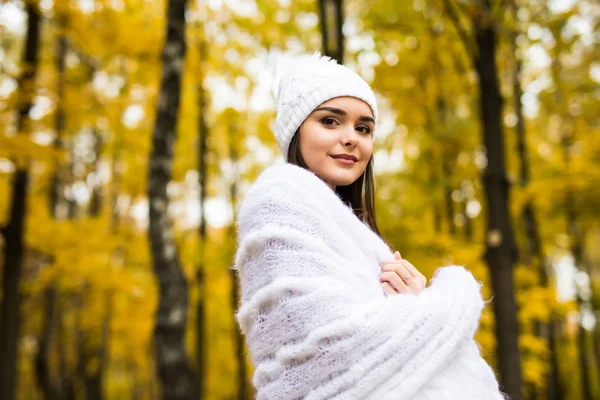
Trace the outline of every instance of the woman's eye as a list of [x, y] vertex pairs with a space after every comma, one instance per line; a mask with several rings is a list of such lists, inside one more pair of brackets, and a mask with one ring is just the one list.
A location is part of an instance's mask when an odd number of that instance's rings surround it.
[[371, 129], [369, 127], [365, 126], [360, 126], [356, 128], [362, 133], [367, 134], [371, 133]]
[[326, 125], [332, 125], [336, 123], [335, 119], [328, 117], [326, 117], [322, 119], [322, 123]]

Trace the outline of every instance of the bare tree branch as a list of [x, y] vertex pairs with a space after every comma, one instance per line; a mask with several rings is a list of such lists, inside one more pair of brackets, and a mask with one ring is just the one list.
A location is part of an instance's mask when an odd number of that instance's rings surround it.
[[472, 60], [475, 52], [475, 51], [471, 41], [467, 32], [460, 22], [460, 15], [454, 7], [450, 0], [443, 0], [444, 8], [449, 18], [453, 24], [462, 43], [465, 48], [465, 50]]

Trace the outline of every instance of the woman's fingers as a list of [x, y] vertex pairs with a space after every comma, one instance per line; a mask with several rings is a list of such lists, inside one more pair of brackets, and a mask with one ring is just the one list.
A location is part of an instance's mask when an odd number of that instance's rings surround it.
[[427, 281], [427, 280], [425, 276], [421, 273], [408, 261], [404, 259], [400, 261], [403, 263], [402, 264], [405, 268], [415, 279], [418, 283], [422, 290], [426, 285]]
[[412, 292], [419, 293], [420, 293], [423, 288], [421, 287], [421, 283], [419, 278], [407, 272], [406, 275], [402, 275], [401, 278], [406, 285], [406, 286], [412, 290]]
[[390, 294], [397, 294], [396, 290], [387, 282], [383, 282], [382, 285], [382, 287], [385, 293]]
[[382, 272], [380, 279], [383, 282], [388, 282], [396, 291], [400, 293], [406, 293], [409, 289], [406, 283], [393, 271]]
[[404, 259], [398, 261], [408, 270], [408, 271], [411, 275], [416, 276], [422, 275], [410, 262]]
[[419, 293], [426, 287], [427, 280], [424, 275], [419, 272], [411, 263], [404, 259], [399, 259], [399, 252], [394, 253], [395, 260], [387, 262], [382, 266], [382, 275], [386, 272], [393, 272], [398, 276], [404, 285], [398, 283], [390, 282], [395, 288], [400, 286], [399, 292], [414, 292]]
[[413, 276], [409, 269], [404, 265], [403, 260], [397, 260], [387, 264], [382, 268], [382, 272], [394, 272], [399, 275], [399, 277], [405, 280], [408, 285], [408, 279]]

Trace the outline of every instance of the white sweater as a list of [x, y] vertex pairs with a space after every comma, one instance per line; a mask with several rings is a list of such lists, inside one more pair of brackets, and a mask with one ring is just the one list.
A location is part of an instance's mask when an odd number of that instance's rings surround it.
[[255, 372], [252, 380], [259, 399], [333, 399], [504, 400], [492, 369], [482, 358], [473, 337], [484, 305], [480, 292], [480, 285], [468, 271], [457, 265], [437, 269], [430, 285], [417, 296], [408, 294], [384, 295], [379, 279], [381, 262], [393, 260], [393, 253], [383, 240], [355, 215], [325, 183], [310, 171], [289, 164], [268, 167], [253, 184], [243, 201], [238, 216], [238, 246], [234, 268], [238, 270], [241, 287], [241, 305], [235, 314], [247, 342]]

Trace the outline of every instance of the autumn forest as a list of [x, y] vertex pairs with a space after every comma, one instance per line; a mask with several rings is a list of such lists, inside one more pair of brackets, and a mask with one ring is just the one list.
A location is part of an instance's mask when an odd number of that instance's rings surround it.
[[282, 160], [274, 137], [276, 84], [282, 66], [293, 56], [318, 50], [361, 74], [375, 89], [380, 112], [374, 151], [377, 221], [384, 239], [429, 278], [440, 265], [463, 264], [481, 281], [486, 304], [476, 336], [484, 358], [492, 365], [503, 390], [514, 400], [600, 400], [600, 4], [594, 0], [122, 0], [1, 0], [0, 7], [0, 400], [59, 399], [253, 399], [252, 366], [233, 313], [239, 303], [239, 284], [231, 267], [236, 248], [235, 217], [244, 194], [263, 169]]

